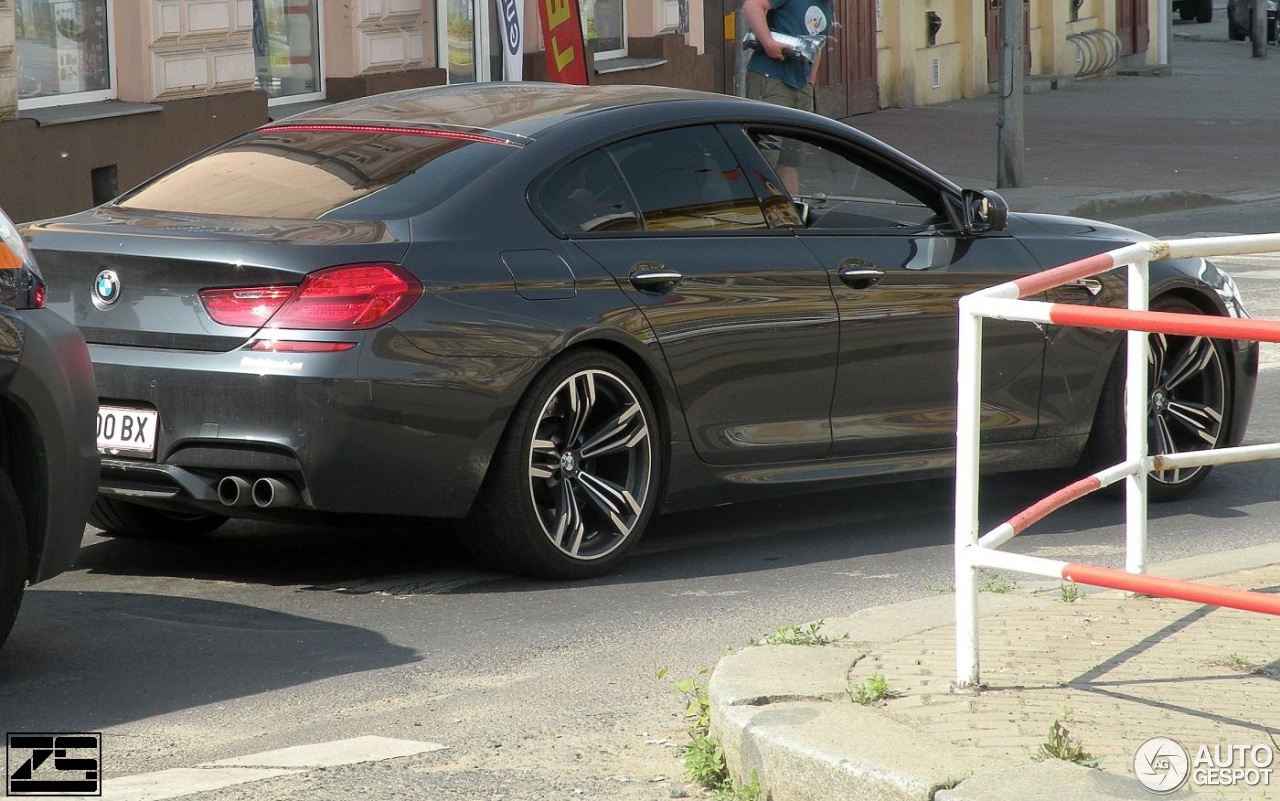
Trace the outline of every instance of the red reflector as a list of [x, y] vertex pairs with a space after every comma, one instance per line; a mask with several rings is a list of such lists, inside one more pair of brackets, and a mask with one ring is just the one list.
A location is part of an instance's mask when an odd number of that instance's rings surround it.
[[263, 327], [282, 329], [345, 331], [371, 329], [390, 322], [404, 312], [422, 292], [422, 286], [407, 270], [393, 263], [371, 263], [331, 267], [306, 275], [298, 287], [282, 286], [206, 289], [200, 292], [202, 302], [213, 320], [224, 325]]
[[249, 350], [260, 352], [322, 353], [347, 351], [355, 347], [356, 343], [348, 342], [319, 342], [276, 340], [255, 340]]
[[262, 327], [294, 292], [296, 288], [291, 286], [270, 286], [253, 288], [204, 289], [199, 292], [201, 301], [209, 315], [216, 323], [229, 326]]
[[33, 308], [44, 308], [46, 304], [46, 298], [47, 290], [46, 285], [42, 282], [37, 282], [34, 288], [32, 295]]

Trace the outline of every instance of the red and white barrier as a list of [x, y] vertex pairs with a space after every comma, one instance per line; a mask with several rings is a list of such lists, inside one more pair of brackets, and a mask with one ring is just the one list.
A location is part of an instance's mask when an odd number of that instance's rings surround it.
[[[1158, 333], [1228, 339], [1280, 342], [1280, 321], [1245, 319], [1148, 311], [1149, 263], [1155, 260], [1206, 257], [1280, 251], [1280, 233], [1137, 243], [973, 293], [960, 300], [955, 523], [957, 689], [979, 685], [976, 569], [983, 567], [1003, 569], [1127, 591], [1280, 615], [1280, 596], [1145, 576], [1147, 527], [1147, 473], [1168, 469], [1280, 458], [1280, 443], [1152, 456], [1147, 456], [1148, 333]], [[977, 525], [981, 388], [981, 339], [983, 318], [1122, 330], [1127, 332], [1125, 412], [1126, 426], [1125, 460], [1056, 491], [980, 537]], [[1056, 510], [1096, 490], [1122, 480], [1126, 481], [1126, 567], [1124, 571], [1004, 552], [998, 548]], [[1031, 301], [1024, 298], [1123, 266], [1127, 267], [1128, 309], [1117, 309]]]

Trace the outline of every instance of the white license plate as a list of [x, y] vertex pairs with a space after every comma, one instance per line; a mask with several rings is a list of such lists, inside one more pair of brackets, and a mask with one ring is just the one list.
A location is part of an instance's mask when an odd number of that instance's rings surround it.
[[97, 415], [97, 444], [99, 451], [115, 455], [120, 453], [153, 457], [155, 450], [155, 440], [158, 427], [158, 411], [145, 409], [109, 406], [100, 406]]

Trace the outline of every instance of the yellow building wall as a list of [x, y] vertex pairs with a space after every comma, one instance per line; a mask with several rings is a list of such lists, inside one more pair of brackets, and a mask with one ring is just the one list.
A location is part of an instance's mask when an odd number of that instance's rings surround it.
[[[986, 25], [986, 3], [975, 0], [880, 0], [877, 9], [877, 64], [881, 106], [906, 108], [986, 95], [998, 87], [988, 83], [988, 47]], [[1083, 0], [1073, 20], [1071, 0], [1031, 0], [1028, 9], [1028, 46], [1031, 54], [1029, 76], [1077, 75], [1086, 55], [1070, 37], [1096, 29], [1114, 29], [1117, 0]], [[1146, 52], [1146, 63], [1157, 61], [1157, 23], [1161, 0], [1148, 0], [1150, 43]], [[928, 43], [928, 13], [932, 12], [943, 20], [934, 45]]]

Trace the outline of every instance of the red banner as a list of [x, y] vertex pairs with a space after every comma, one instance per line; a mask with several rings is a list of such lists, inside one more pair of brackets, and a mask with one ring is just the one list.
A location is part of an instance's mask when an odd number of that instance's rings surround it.
[[539, 9], [549, 81], [553, 82], [582, 85], [588, 85], [585, 47], [579, 9], [578, 0], [539, 0]]

